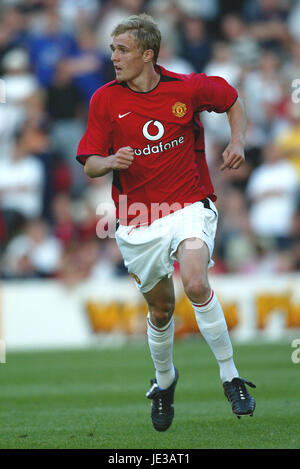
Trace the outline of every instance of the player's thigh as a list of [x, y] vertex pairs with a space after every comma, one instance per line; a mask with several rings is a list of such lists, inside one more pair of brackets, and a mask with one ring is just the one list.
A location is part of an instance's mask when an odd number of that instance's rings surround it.
[[177, 259], [180, 265], [180, 271], [181, 277], [185, 291], [188, 297], [193, 300], [201, 300], [204, 296], [204, 301], [209, 290], [208, 271], [210, 256], [209, 250], [207, 244], [202, 240], [198, 238], [190, 238], [181, 242], [177, 251]]
[[175, 306], [175, 297], [174, 286], [172, 277], [166, 276], [158, 282], [149, 292], [143, 293], [143, 295], [148, 305], [150, 316], [151, 322], [155, 325], [162, 326], [168, 322], [172, 316]]

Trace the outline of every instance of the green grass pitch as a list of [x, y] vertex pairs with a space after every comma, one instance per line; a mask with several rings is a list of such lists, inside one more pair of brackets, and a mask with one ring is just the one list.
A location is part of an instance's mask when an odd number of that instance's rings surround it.
[[66, 448], [149, 449], [254, 448], [300, 448], [300, 365], [291, 362], [292, 349], [290, 344], [239, 345], [234, 347], [236, 364], [242, 376], [254, 382], [258, 386], [253, 392], [257, 402], [257, 408], [253, 418], [245, 417], [239, 420], [232, 414], [231, 408], [223, 394], [217, 365], [207, 345], [200, 339], [176, 341], [174, 349], [174, 360], [180, 374], [175, 399], [175, 418], [173, 424], [166, 433], [158, 433], [152, 427], [150, 416], [150, 401], [144, 397], [154, 370], [146, 344], [128, 344], [121, 348], [68, 351], [9, 353], [6, 364], [0, 365], [0, 419], [1, 423], [0, 448]]

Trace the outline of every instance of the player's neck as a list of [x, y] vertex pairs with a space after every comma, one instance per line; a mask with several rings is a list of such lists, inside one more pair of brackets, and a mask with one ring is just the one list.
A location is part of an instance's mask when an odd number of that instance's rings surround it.
[[146, 93], [149, 92], [155, 88], [158, 84], [160, 80], [160, 74], [156, 72], [156, 71], [153, 66], [151, 68], [144, 71], [138, 76], [131, 80], [127, 81], [127, 84], [133, 91]]

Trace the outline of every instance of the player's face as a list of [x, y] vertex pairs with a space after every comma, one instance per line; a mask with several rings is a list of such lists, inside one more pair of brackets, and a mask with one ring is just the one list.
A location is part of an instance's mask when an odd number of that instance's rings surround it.
[[117, 81], [131, 81], [138, 77], [143, 71], [145, 64], [142, 53], [138, 47], [134, 38], [130, 33], [123, 33], [118, 36], [114, 37], [112, 42], [111, 47], [112, 52], [111, 59], [114, 65]]

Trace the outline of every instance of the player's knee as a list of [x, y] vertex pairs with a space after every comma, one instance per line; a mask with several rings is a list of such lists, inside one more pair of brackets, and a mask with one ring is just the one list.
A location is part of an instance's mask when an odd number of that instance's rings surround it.
[[200, 303], [205, 301], [208, 297], [210, 293], [211, 289], [207, 280], [206, 276], [197, 275], [199, 276], [195, 276], [191, 277], [186, 281], [184, 286], [185, 292], [188, 297], [191, 301], [198, 302]]
[[161, 327], [168, 323], [172, 316], [175, 308], [175, 304], [172, 302], [162, 302], [164, 303], [159, 303], [155, 305], [149, 305], [150, 313], [152, 320], [157, 326]]

